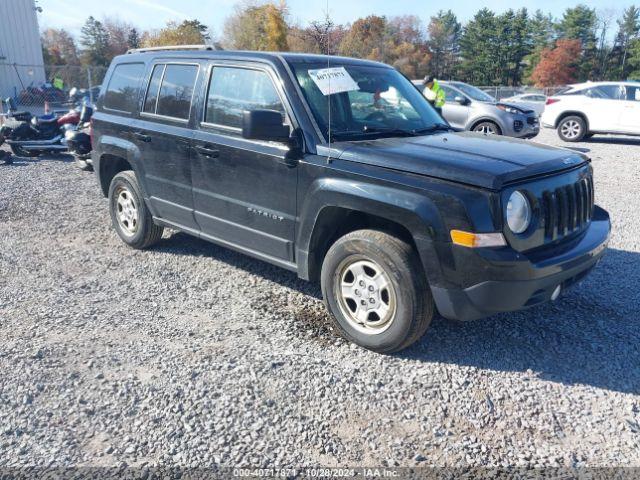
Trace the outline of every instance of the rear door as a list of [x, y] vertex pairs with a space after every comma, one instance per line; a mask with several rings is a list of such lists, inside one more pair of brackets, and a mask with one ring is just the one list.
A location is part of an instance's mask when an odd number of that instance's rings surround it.
[[640, 135], [640, 86], [632, 85], [625, 85], [625, 100], [622, 102], [623, 106], [619, 123], [619, 129], [621, 132]]
[[193, 133], [190, 122], [194, 93], [201, 66], [198, 61], [167, 62], [159, 61], [153, 64], [140, 117], [131, 132], [132, 141], [136, 143], [142, 153], [146, 188], [154, 211], [160, 217], [185, 229], [197, 229], [193, 211], [191, 168], [189, 157], [190, 144]]
[[452, 126], [460, 128], [465, 128], [469, 115], [469, 105], [462, 105], [456, 102], [454, 98], [459, 97], [466, 98], [464, 95], [448, 85], [441, 85], [441, 87], [445, 93], [445, 104], [442, 108], [443, 116]]
[[602, 85], [589, 88], [586, 93], [586, 98], [584, 104], [584, 110], [589, 122], [589, 129], [593, 131], [606, 132], [618, 131], [620, 127], [620, 117], [623, 111], [624, 103], [622, 100], [624, 95], [624, 90], [621, 85], [612, 84], [608, 85]]
[[249, 64], [233, 64], [211, 62], [202, 113], [193, 142], [192, 169], [195, 216], [203, 235], [216, 241], [241, 247], [245, 252], [268, 257], [271, 261], [294, 262], [293, 246], [296, 212], [297, 167], [286, 161], [288, 147], [281, 143], [244, 139], [241, 132], [243, 111], [265, 109], [280, 111], [285, 122], [291, 125], [292, 113], [275, 73], [268, 66]]

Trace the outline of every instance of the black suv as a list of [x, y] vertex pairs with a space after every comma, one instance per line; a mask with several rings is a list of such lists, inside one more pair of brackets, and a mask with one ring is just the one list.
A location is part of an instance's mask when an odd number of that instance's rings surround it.
[[518, 310], [557, 298], [561, 291], [581, 278], [601, 259], [611, 230], [607, 212], [595, 205], [590, 160], [574, 152], [502, 137], [455, 131], [445, 123], [408, 79], [385, 64], [347, 58], [281, 53], [216, 51], [205, 48], [137, 50], [116, 58], [108, 70], [93, 119], [93, 162], [103, 194], [108, 197], [114, 227], [124, 242], [137, 249], [151, 246], [161, 238], [163, 227], [178, 229], [296, 272], [303, 279], [320, 281], [324, 300], [340, 332], [348, 339], [378, 352], [392, 352], [406, 347], [422, 337], [436, 310], [446, 318], [470, 320], [500, 312]]

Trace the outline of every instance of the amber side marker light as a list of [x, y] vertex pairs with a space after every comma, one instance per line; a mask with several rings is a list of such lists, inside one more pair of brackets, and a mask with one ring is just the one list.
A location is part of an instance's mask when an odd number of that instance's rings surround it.
[[474, 233], [458, 230], [451, 230], [450, 234], [453, 242], [455, 244], [470, 248], [487, 247], [494, 247], [505, 246], [506, 242], [504, 236], [500, 233]]

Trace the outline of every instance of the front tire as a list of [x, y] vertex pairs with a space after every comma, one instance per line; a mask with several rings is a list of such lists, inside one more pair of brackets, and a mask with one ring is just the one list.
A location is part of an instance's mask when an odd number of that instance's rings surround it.
[[489, 121], [483, 121], [474, 126], [473, 131], [479, 133], [483, 133], [487, 135], [502, 135], [502, 132], [500, 128], [496, 123]]
[[335, 327], [346, 339], [368, 349], [381, 353], [390, 353], [404, 349], [419, 339], [430, 325], [434, 312], [434, 303], [419, 258], [411, 245], [396, 237], [379, 231], [369, 230], [358, 230], [343, 236], [334, 243], [326, 254], [321, 270], [321, 286], [325, 304], [331, 314]]
[[26, 150], [22, 147], [19, 145], [12, 144], [10, 147], [14, 155], [19, 157], [28, 158], [34, 158], [39, 156], [41, 152], [35, 151], [30, 151]]
[[128, 245], [136, 249], [145, 249], [158, 242], [162, 238], [163, 227], [156, 225], [153, 221], [152, 215], [146, 206], [138, 181], [133, 171], [122, 171], [114, 176], [111, 182], [108, 196], [111, 216], [113, 225], [120, 238]]
[[585, 122], [580, 116], [567, 116], [560, 121], [557, 128], [557, 132], [560, 139], [566, 142], [577, 142], [583, 140], [587, 133], [587, 130]]

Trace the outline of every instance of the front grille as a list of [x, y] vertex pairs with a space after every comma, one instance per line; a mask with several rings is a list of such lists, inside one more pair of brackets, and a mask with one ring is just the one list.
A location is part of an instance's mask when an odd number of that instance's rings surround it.
[[584, 228], [591, 221], [594, 203], [594, 197], [592, 176], [588, 176], [575, 183], [550, 190], [544, 191], [542, 197], [542, 209], [544, 217], [545, 238], [552, 241], [565, 237]]

